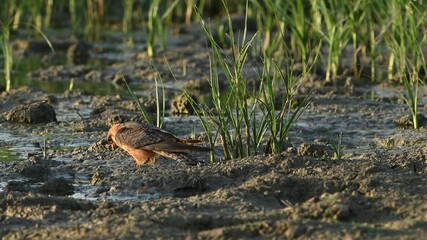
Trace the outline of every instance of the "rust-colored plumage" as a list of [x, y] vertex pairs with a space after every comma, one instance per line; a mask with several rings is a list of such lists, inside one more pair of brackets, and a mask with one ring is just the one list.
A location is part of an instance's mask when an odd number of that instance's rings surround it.
[[155, 157], [158, 155], [184, 162], [188, 164], [193, 164], [197, 163], [188, 154], [189, 151], [211, 151], [210, 148], [195, 146], [193, 144], [201, 142], [197, 140], [185, 139], [179, 138], [167, 131], [144, 123], [132, 122], [127, 122], [113, 125], [108, 132], [108, 142], [114, 147], [120, 147], [131, 155], [132, 155], [138, 166], [146, 163], [153, 164], [155, 163]]

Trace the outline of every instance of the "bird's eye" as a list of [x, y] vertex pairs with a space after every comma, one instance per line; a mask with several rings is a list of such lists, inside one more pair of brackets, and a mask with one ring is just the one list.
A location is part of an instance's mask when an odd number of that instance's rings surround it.
[[107, 140], [108, 142], [108, 144], [113, 144], [114, 142], [111, 136], [108, 136]]

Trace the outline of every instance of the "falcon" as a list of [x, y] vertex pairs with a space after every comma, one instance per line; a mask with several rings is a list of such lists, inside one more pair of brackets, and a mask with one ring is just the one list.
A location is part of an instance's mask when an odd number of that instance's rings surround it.
[[114, 147], [114, 148], [119, 147], [129, 153], [135, 160], [137, 165], [142, 165], [146, 163], [154, 165], [156, 156], [159, 155], [192, 165], [197, 164], [197, 161], [192, 159], [188, 153], [191, 151], [211, 151], [210, 148], [192, 145], [201, 141], [197, 140], [179, 138], [167, 131], [162, 129], [145, 123], [131, 122], [114, 124], [109, 130], [107, 135], [108, 143]]

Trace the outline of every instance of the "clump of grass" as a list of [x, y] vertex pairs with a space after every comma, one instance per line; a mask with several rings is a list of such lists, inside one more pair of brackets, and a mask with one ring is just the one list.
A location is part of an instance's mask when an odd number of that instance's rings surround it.
[[[212, 120], [212, 115], [211, 115], [209, 110], [195, 101], [192, 97], [188, 92], [184, 91], [184, 93], [188, 99], [196, 114], [200, 120], [202, 126], [206, 134], [206, 137], [208, 141], [209, 145], [211, 149], [214, 149], [218, 136], [218, 131], [216, 132], [215, 133], [211, 124]], [[215, 162], [215, 158], [214, 151], [210, 151], [210, 161], [211, 163]], [[214, 85], [212, 91], [218, 92], [216, 86]], [[217, 81], [212, 81], [217, 83]]]
[[[12, 71], [14, 59], [13, 58], [13, 53], [10, 38], [12, 29], [16, 29], [20, 24], [20, 9], [15, 1], [11, 0], [6, 2], [8, 3], [0, 9], [0, 33], [1, 31], [0, 39], [0, 43], [2, 51], [4, 58], [4, 74], [6, 90], [7, 92], [10, 91], [12, 84]], [[44, 39], [50, 48], [52, 52], [55, 52], [52, 45], [44, 33], [40, 29], [38, 26], [30, 23], [25, 23], [25, 24], [35, 29]]]
[[154, 55], [154, 45], [155, 39], [157, 35], [161, 35], [163, 31], [163, 28], [161, 22], [161, 18], [159, 15], [159, 8], [160, 0], [153, 0], [153, 1], [150, 5], [148, 15], [148, 28], [147, 49], [147, 53], [149, 57], [153, 57]]
[[423, 48], [423, 44], [427, 38], [426, 32], [419, 32], [419, 26], [426, 22], [427, 18], [427, 14], [424, 9], [415, 3], [405, 5], [399, 2], [395, 2], [396, 7], [411, 13], [403, 16], [396, 13], [392, 27], [386, 39], [386, 43], [391, 52], [397, 72], [399, 78], [405, 89], [406, 93], [402, 95], [411, 113], [413, 120], [413, 128], [416, 129], [419, 127], [418, 120], [418, 112], [419, 90], [421, 82], [419, 74], [421, 70], [427, 73], [427, 67], [424, 56]]
[[10, 41], [10, 30], [13, 26], [14, 16], [12, 11], [16, 8], [16, 1], [12, 0], [5, 3], [0, 10], [0, 29], [1, 33], [0, 38], [0, 43], [4, 59], [4, 75], [5, 81], [6, 91], [10, 91], [11, 87], [11, 73], [13, 62], [12, 49]]
[[6, 88], [6, 92], [10, 91], [11, 87], [11, 72], [13, 63], [12, 48], [10, 42], [10, 33], [11, 21], [5, 23], [0, 21], [1, 34], [0, 38], [2, 51], [3, 52], [4, 60], [4, 73]]
[[334, 152], [334, 158], [337, 160], [343, 160], [344, 158], [344, 148], [342, 144], [342, 140], [343, 136], [342, 135], [342, 131], [340, 131], [337, 135], [337, 136], [336, 140], [331, 140], [328, 145], [330, 147], [331, 147]]
[[159, 72], [155, 66], [151, 66], [156, 70], [157, 75], [156, 73], [154, 80], [155, 80], [155, 90], [156, 110], [156, 125], [161, 128], [163, 126], [166, 108], [166, 95], [165, 90], [162, 79]]
[[418, 114], [418, 107], [419, 93], [419, 89], [420, 81], [416, 74], [411, 74], [411, 76], [410, 77], [404, 76], [403, 79], [403, 83], [406, 90], [406, 96], [403, 97], [411, 113], [412, 118], [413, 128], [416, 129], [419, 127]]
[[87, 0], [86, 3], [87, 3], [86, 10], [87, 14], [86, 23], [84, 31], [85, 35], [89, 40], [93, 40], [98, 39], [101, 31], [104, 18], [104, 0]]
[[43, 145], [42, 149], [43, 151], [43, 155], [44, 159], [47, 159], [47, 151], [48, 147], [47, 145], [48, 141], [48, 137], [49, 135], [47, 131], [46, 130], [43, 134]]
[[42, 151], [43, 159], [47, 159], [48, 157], [48, 153], [47, 155], [48, 149], [49, 133], [48, 131], [44, 131], [41, 133], [40, 134], [43, 138], [43, 142], [38, 144], [40, 145], [39, 146]]
[[[246, 157], [260, 153], [265, 134], [268, 130], [271, 134], [268, 147], [273, 154], [283, 150], [283, 142], [287, 134], [308, 103], [308, 97], [293, 111], [291, 106], [294, 99], [296, 86], [292, 72], [292, 64], [288, 64], [286, 76], [282, 74], [279, 66], [271, 62], [265, 53], [263, 72], [260, 75], [260, 90], [253, 93], [246, 88], [248, 83], [243, 71], [256, 35], [246, 41], [246, 26], [240, 42], [235, 40], [231, 19], [224, 1], [223, 2], [228, 18], [228, 37], [231, 44], [231, 56], [227, 57], [214, 39], [211, 33], [198, 14], [199, 21], [212, 47], [212, 54], [210, 58], [210, 73], [209, 82], [211, 89], [213, 111], [208, 110], [201, 106], [194, 104], [196, 113], [199, 117], [206, 132], [211, 146], [214, 145], [216, 139], [219, 137], [222, 147], [225, 160]], [[282, 80], [285, 87], [285, 96], [280, 108], [276, 110], [275, 85], [278, 79]], [[219, 67], [225, 74], [229, 87], [229, 94], [224, 98], [220, 92], [218, 75]], [[271, 70], [276, 73], [271, 77]]]
[[85, 1], [73, 0], [69, 0], [68, 8], [69, 8], [71, 26], [73, 34], [76, 35], [80, 33], [80, 29], [84, 29], [85, 28], [83, 25], [86, 16], [84, 15], [82, 16], [78, 13], [82, 13], [87, 12], [86, 8], [87, 6]]
[[[275, 17], [275, 12], [277, 8], [283, 4], [283, 2], [276, 1], [272, 1], [266, 0], [268, 1], [251, 1], [250, 10], [253, 14], [257, 21], [257, 25], [258, 29], [263, 33], [258, 35], [261, 39], [262, 45], [260, 48], [261, 51], [267, 52], [267, 55], [271, 55], [277, 48], [277, 42], [274, 41], [274, 37], [272, 37], [273, 32], [275, 27], [280, 24], [281, 20]], [[245, 1], [248, 9], [249, 6], [249, 1]]]
[[135, 0], [124, 0], [123, 2], [124, 8], [124, 12], [122, 22], [122, 30], [125, 34], [126, 33], [132, 28], [132, 17]]
[[[168, 30], [164, 22], [168, 17], [179, 2], [179, 0], [176, 0], [170, 4], [167, 2], [163, 2], [163, 5], [161, 0], [152, 0], [149, 7], [148, 14], [148, 18], [147, 27], [148, 31], [147, 44], [147, 53], [149, 57], [153, 57], [155, 54], [155, 43], [157, 38], [160, 38], [161, 45], [162, 49], [166, 49], [166, 44], [168, 37]], [[166, 9], [162, 15], [160, 12], [161, 9]]]
[[[205, 115], [209, 116], [209, 122], [213, 125], [221, 140], [225, 159], [241, 158], [249, 155], [250, 144], [251, 144], [249, 129], [249, 125], [251, 109], [247, 101], [250, 96], [247, 87], [247, 81], [243, 74], [243, 68], [248, 56], [248, 52], [254, 38], [245, 43], [246, 39], [246, 32], [243, 32], [242, 43], [236, 43], [229, 13], [227, 7], [226, 9], [229, 20], [228, 33], [230, 38], [232, 55], [231, 59], [227, 59], [223, 56], [221, 51], [213, 36], [202, 21], [200, 22], [212, 46], [212, 51], [214, 56], [210, 58], [211, 66], [211, 70], [210, 83], [213, 102], [215, 113], [203, 113], [198, 115]], [[218, 79], [218, 66], [220, 66], [226, 76], [230, 88], [230, 92], [226, 99], [221, 98]], [[198, 112], [203, 111], [203, 109], [194, 109]]]
[[52, 13], [53, 9], [53, 0], [47, 0], [46, 3], [45, 10], [45, 14], [43, 22], [44, 22], [44, 27], [48, 28], [50, 26]]
[[353, 66], [352, 66], [354, 74], [359, 79], [361, 75], [361, 69], [359, 65], [359, 54], [361, 50], [359, 38], [360, 33], [360, 29], [365, 19], [365, 12], [363, 8], [362, 1], [356, 1], [354, 5], [344, 4], [344, 10], [348, 18], [349, 30], [351, 35], [351, 39], [353, 47]]
[[344, 11], [340, 11], [343, 6], [341, 2], [332, 0], [326, 1], [320, 1], [320, 0], [313, 3], [315, 5], [323, 19], [324, 23], [319, 29], [316, 29], [318, 33], [320, 33], [323, 38], [328, 45], [327, 61], [326, 74], [326, 81], [330, 81], [332, 77], [333, 78], [337, 77], [341, 61], [340, 57], [344, 49], [347, 45], [350, 39], [350, 33], [347, 22], [348, 18]]
[[[263, 74], [261, 79], [266, 79], [261, 83], [259, 96], [261, 96], [263, 100], [259, 100], [262, 105], [261, 126], [265, 126], [269, 131], [270, 135], [267, 148], [272, 153], [278, 153], [283, 151], [286, 144], [286, 137], [293, 126], [310, 102], [310, 93], [308, 94], [297, 102], [296, 95], [296, 91], [299, 86], [293, 74], [293, 60], [286, 60], [286, 73], [285, 75], [275, 61], [269, 60], [269, 58], [264, 60]], [[276, 86], [284, 87], [281, 99], [276, 100], [277, 92], [275, 92]], [[272, 77], [270, 75], [272, 71], [274, 73]]]

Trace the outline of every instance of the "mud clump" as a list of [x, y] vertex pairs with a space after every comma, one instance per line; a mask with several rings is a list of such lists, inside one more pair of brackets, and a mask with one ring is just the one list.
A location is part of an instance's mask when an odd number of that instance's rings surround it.
[[74, 188], [71, 182], [63, 178], [59, 178], [55, 179], [50, 179], [44, 182], [43, 186], [42, 187], [42, 192], [46, 194], [61, 196], [63, 196], [70, 195], [74, 193]]
[[46, 123], [53, 122], [57, 121], [55, 111], [53, 107], [47, 103], [43, 102], [36, 102], [34, 103], [19, 105], [15, 107], [5, 114], [6, 120], [10, 122], [27, 123]]
[[106, 138], [102, 138], [104, 139], [101, 139], [97, 142], [93, 144], [88, 147], [88, 150], [92, 152], [102, 152], [114, 150], [114, 149], [108, 142]]
[[203, 192], [207, 190], [207, 185], [206, 181], [203, 177], [191, 175], [188, 178], [182, 186], [174, 189], [174, 196], [177, 197], [183, 198], [195, 195]]
[[45, 179], [49, 176], [51, 172], [50, 172], [49, 168], [45, 167], [41, 165], [32, 165], [26, 164], [21, 166], [20, 167], [19, 165], [15, 171], [25, 177], [32, 178], [32, 179], [41, 180]]
[[297, 150], [299, 155], [304, 156], [308, 155], [316, 158], [324, 159], [328, 158], [332, 158], [334, 154], [332, 149], [327, 146], [319, 144], [308, 144], [304, 143], [300, 145], [300, 146]]
[[8, 181], [6, 188], [6, 192], [15, 191], [21, 192], [25, 192], [27, 191], [24, 184], [22, 182], [18, 181], [10, 181], [9, 183]]
[[299, 215], [306, 215], [311, 218], [316, 219], [322, 218], [327, 219], [331, 219], [340, 221], [344, 221], [348, 220], [356, 215], [355, 207], [354, 204], [349, 196], [346, 196], [340, 193], [328, 194], [330, 193], [325, 193], [318, 197], [314, 197], [304, 202], [299, 210], [300, 211]]
[[[413, 117], [409, 115], [407, 115], [394, 120], [394, 121], [397, 126], [409, 128], [409, 127], [413, 127]], [[427, 126], [427, 118], [422, 114], [417, 114], [418, 125], [421, 126]]]
[[173, 115], [190, 115], [194, 114], [194, 109], [193, 109], [191, 101], [194, 101], [195, 104], [199, 103], [198, 102], [197, 98], [194, 96], [190, 95], [191, 99], [185, 94], [182, 94], [175, 98], [172, 102], [172, 106], [171, 110]]
[[90, 45], [84, 42], [80, 41], [76, 43], [71, 45], [70, 46], [67, 50], [67, 60], [69, 64], [78, 65], [82, 64], [86, 64], [88, 61], [90, 56], [89, 53]]

